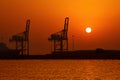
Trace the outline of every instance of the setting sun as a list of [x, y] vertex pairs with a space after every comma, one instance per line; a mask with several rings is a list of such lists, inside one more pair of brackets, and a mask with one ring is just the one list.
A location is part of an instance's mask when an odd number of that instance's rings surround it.
[[86, 30], [87, 33], [91, 33], [92, 29], [89, 27], [87, 27]]

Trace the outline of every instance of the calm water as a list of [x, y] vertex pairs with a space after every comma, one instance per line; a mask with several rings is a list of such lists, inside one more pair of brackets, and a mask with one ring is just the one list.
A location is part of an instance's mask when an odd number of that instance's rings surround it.
[[0, 60], [0, 80], [120, 80], [120, 60]]

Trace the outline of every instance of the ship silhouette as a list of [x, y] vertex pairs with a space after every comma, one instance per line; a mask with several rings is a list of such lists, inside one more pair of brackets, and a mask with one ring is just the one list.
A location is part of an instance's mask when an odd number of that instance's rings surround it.
[[13, 56], [11, 57], [15, 56], [19, 56], [20, 51], [15, 49], [9, 49], [5, 43], [1, 42], [0, 43], [0, 57], [6, 57]]

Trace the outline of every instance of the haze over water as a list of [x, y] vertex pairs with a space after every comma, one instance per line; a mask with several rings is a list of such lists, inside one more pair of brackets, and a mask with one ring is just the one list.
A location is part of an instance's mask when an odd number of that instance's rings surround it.
[[120, 80], [120, 61], [118, 60], [0, 60], [0, 80]]

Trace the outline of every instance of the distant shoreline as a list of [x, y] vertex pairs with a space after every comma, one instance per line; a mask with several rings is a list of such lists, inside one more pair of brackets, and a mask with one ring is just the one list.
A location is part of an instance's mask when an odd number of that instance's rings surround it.
[[0, 60], [9, 59], [9, 60], [16, 59], [14, 60], [27, 59], [57, 59], [55, 60], [60, 59], [115, 59], [119, 60], [120, 58], [120, 50], [103, 50], [100, 49], [96, 50], [84, 50], [72, 51], [58, 52], [53, 52], [52, 54], [40, 55], [25, 55], [11, 56], [0, 56]]

